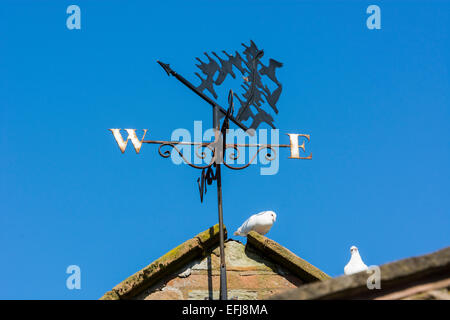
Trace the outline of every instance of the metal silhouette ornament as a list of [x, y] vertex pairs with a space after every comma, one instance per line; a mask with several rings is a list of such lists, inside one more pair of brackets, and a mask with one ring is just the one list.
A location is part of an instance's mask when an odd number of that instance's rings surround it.
[[[250, 129], [256, 129], [262, 122], [266, 123], [275, 129], [274, 120], [270, 113], [264, 110], [264, 105], [269, 106], [278, 115], [278, 110], [276, 106], [282, 91], [282, 86], [276, 76], [276, 69], [282, 67], [283, 64], [273, 59], [269, 59], [268, 67], [259, 60], [264, 56], [264, 51], [258, 49], [255, 43], [252, 40], [249, 47], [242, 43], [245, 49], [242, 54], [244, 58], [237, 52], [233, 55], [229, 55], [226, 51], [222, 51], [226, 58], [223, 59], [213, 51], [212, 54], [219, 62], [210, 57], [206, 52], [205, 55], [208, 61], [205, 62], [198, 58], [195, 58], [200, 62], [196, 65], [201, 71], [204, 76], [196, 72], [196, 74], [202, 82], [195, 88], [203, 93], [207, 91], [216, 99], [219, 97], [214, 88], [223, 84], [228, 76], [235, 78], [238, 71], [243, 79], [241, 98], [235, 92], [235, 96], [240, 103], [240, 107], [237, 114], [236, 119], [241, 122], [251, 119]], [[270, 90], [265, 81], [270, 81], [277, 87], [273, 90]]]
[[[274, 129], [274, 118], [268, 113], [272, 111], [278, 115], [277, 104], [283, 87], [276, 77], [276, 71], [283, 64], [273, 59], [269, 59], [269, 65], [264, 65], [261, 61], [264, 54], [251, 40], [250, 46], [243, 45], [245, 49], [241, 56], [237, 51], [233, 56], [223, 51], [226, 58], [222, 58], [212, 51], [216, 61], [205, 53], [208, 61], [204, 62], [197, 58], [200, 63], [196, 65], [203, 74], [195, 73], [201, 82], [197, 87], [172, 69], [169, 64], [157, 61], [169, 76], [173, 76], [213, 107], [213, 127], [215, 131], [214, 141], [207, 142], [144, 140], [148, 129], [143, 129], [143, 134], [141, 140], [137, 137], [135, 129], [125, 129], [129, 136], [124, 140], [121, 134], [121, 129], [109, 129], [123, 154], [130, 140], [137, 154], [141, 151], [142, 143], [159, 145], [158, 152], [164, 158], [171, 158], [172, 152], [176, 152], [186, 164], [194, 168], [203, 170], [197, 181], [201, 203], [208, 188], [215, 181], [217, 186], [220, 250], [220, 300], [227, 300], [227, 288], [224, 243], [222, 194], [221, 179], [221, 165], [234, 170], [241, 170], [247, 168], [261, 152], [265, 152], [265, 160], [272, 161], [276, 159], [278, 148], [290, 148], [290, 159], [312, 159], [312, 154], [305, 157], [300, 156], [300, 150], [305, 151], [305, 141], [310, 141], [310, 136], [306, 134], [288, 134], [290, 144], [249, 144], [227, 143], [226, 138], [230, 123], [233, 123], [250, 135], [255, 134], [255, 130], [264, 122]], [[229, 75], [233, 78], [237, 77], [239, 71], [243, 81], [239, 95], [230, 89], [228, 95], [228, 109], [223, 108], [217, 101], [218, 95], [215, 88], [223, 84]], [[182, 151], [177, 147], [181, 145], [195, 146], [195, 154], [199, 159], [206, 160], [206, 149], [211, 153], [211, 159], [208, 163], [199, 165], [193, 163], [183, 155]], [[233, 164], [240, 156], [239, 148], [257, 148], [255, 153], [245, 164], [237, 165]], [[235, 97], [240, 103], [236, 116], [234, 102]], [[272, 82], [271, 86], [276, 89], [270, 90], [267, 84], [268, 80]], [[302, 144], [298, 144], [300, 136], [305, 139]], [[244, 125], [247, 121], [251, 121], [250, 126]], [[214, 99], [210, 98], [204, 91], [212, 95]], [[232, 150], [226, 157], [226, 150]], [[224, 118], [221, 125], [220, 120]]]

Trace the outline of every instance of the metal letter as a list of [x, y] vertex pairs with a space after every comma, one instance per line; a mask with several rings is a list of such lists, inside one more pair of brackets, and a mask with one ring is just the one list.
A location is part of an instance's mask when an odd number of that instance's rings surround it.
[[143, 129], [144, 133], [142, 139], [140, 140], [136, 137], [135, 129], [124, 129], [127, 131], [128, 135], [127, 139], [128, 140], [124, 141], [120, 132], [121, 129], [109, 129], [113, 134], [116, 141], [122, 153], [124, 153], [129, 139], [132, 143], [137, 154], [138, 153], [139, 153], [142, 145], [142, 141], [144, 140], [147, 130], [148, 129]]
[[290, 139], [290, 143], [291, 155], [289, 158], [294, 159], [312, 159], [312, 153], [307, 157], [300, 157], [299, 152], [299, 148], [301, 148], [305, 153], [305, 144], [304, 140], [302, 145], [299, 145], [298, 141], [298, 137], [301, 136], [307, 138], [308, 142], [310, 140], [310, 136], [306, 134], [286, 134], [288, 135]]

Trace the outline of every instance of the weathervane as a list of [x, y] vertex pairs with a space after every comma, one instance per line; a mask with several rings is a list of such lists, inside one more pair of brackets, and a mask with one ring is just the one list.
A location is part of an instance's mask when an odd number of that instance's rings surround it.
[[[213, 107], [213, 126], [215, 134], [213, 142], [172, 141], [144, 140], [147, 130], [146, 128], [140, 141], [137, 137], [134, 129], [125, 129], [128, 134], [127, 140], [124, 141], [119, 129], [110, 129], [120, 149], [123, 154], [130, 139], [137, 154], [141, 150], [142, 143], [155, 144], [159, 145], [158, 152], [164, 158], [169, 158], [174, 150], [178, 153], [185, 163], [194, 168], [203, 170], [197, 180], [201, 203], [207, 190], [206, 186], [216, 181], [217, 185], [220, 247], [220, 300], [227, 300], [227, 288], [224, 244], [222, 195], [221, 178], [221, 164], [230, 169], [239, 170], [247, 168], [261, 151], [266, 151], [265, 158], [269, 161], [275, 160], [277, 155], [275, 151], [279, 148], [290, 148], [291, 154], [289, 158], [296, 159], [312, 159], [312, 154], [301, 158], [299, 149], [305, 150], [305, 141], [299, 146], [299, 137], [303, 137], [309, 142], [310, 136], [306, 134], [288, 134], [291, 144], [241, 144], [235, 143], [227, 144], [226, 139], [230, 121], [250, 135], [254, 135], [257, 128], [264, 122], [275, 130], [274, 120], [269, 111], [279, 114], [276, 105], [282, 91], [282, 86], [276, 76], [276, 70], [283, 64], [270, 58], [267, 66], [260, 61], [264, 54], [264, 50], [259, 50], [252, 40], [249, 47], [242, 43], [245, 49], [242, 53], [243, 57], [236, 51], [233, 56], [223, 51], [226, 58], [222, 58], [214, 52], [211, 53], [219, 62], [213, 59], [206, 52], [207, 63], [197, 58], [200, 64], [196, 64], [203, 74], [195, 73], [202, 81], [197, 87], [170, 68], [169, 64], [157, 61], [169, 76], [172, 75]], [[240, 72], [243, 80], [241, 97], [230, 89], [228, 96], [228, 108], [224, 109], [216, 101], [218, 97], [214, 87], [222, 85], [229, 74], [232, 78], [236, 78], [235, 70]], [[211, 153], [211, 159], [207, 164], [199, 165], [193, 163], [186, 158], [178, 147], [180, 145], [196, 146], [196, 156], [203, 160], [207, 158], [203, 148], [209, 149]], [[251, 147], [256, 148], [256, 152], [247, 163], [237, 166], [230, 163], [240, 157], [239, 147]], [[234, 98], [238, 99], [240, 106], [235, 117], [234, 116]], [[270, 80], [273, 91], [268, 87], [264, 80]], [[242, 122], [251, 122], [249, 128]], [[214, 99], [206, 95], [205, 91], [212, 95]], [[233, 151], [226, 156], [226, 150]], [[223, 116], [222, 127], [219, 122]], [[166, 146], [170, 149], [163, 150]]]

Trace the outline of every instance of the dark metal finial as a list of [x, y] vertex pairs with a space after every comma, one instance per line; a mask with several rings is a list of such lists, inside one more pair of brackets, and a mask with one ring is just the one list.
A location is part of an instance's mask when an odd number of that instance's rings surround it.
[[232, 116], [234, 112], [234, 108], [233, 97], [234, 95], [233, 90], [229, 90], [228, 100], [229, 106], [230, 109], [231, 107], [231, 114]]
[[157, 62], [164, 70], [167, 74], [168, 76], [173, 75], [174, 75], [175, 72], [171, 69], [169, 64], [164, 63], [158, 60], [157, 61]]

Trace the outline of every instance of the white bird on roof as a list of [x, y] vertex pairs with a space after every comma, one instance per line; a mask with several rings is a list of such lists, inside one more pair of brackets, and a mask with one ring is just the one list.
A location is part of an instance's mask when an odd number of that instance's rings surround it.
[[348, 275], [356, 273], [363, 271], [368, 270], [368, 269], [367, 265], [363, 262], [358, 250], [357, 246], [352, 246], [350, 249], [351, 254], [351, 258], [347, 265], [344, 267], [344, 271], [345, 275]]
[[263, 235], [267, 233], [271, 228], [273, 224], [276, 220], [276, 216], [275, 212], [271, 211], [264, 211], [253, 215], [242, 224], [234, 233], [234, 235], [245, 236], [252, 230], [258, 233]]

